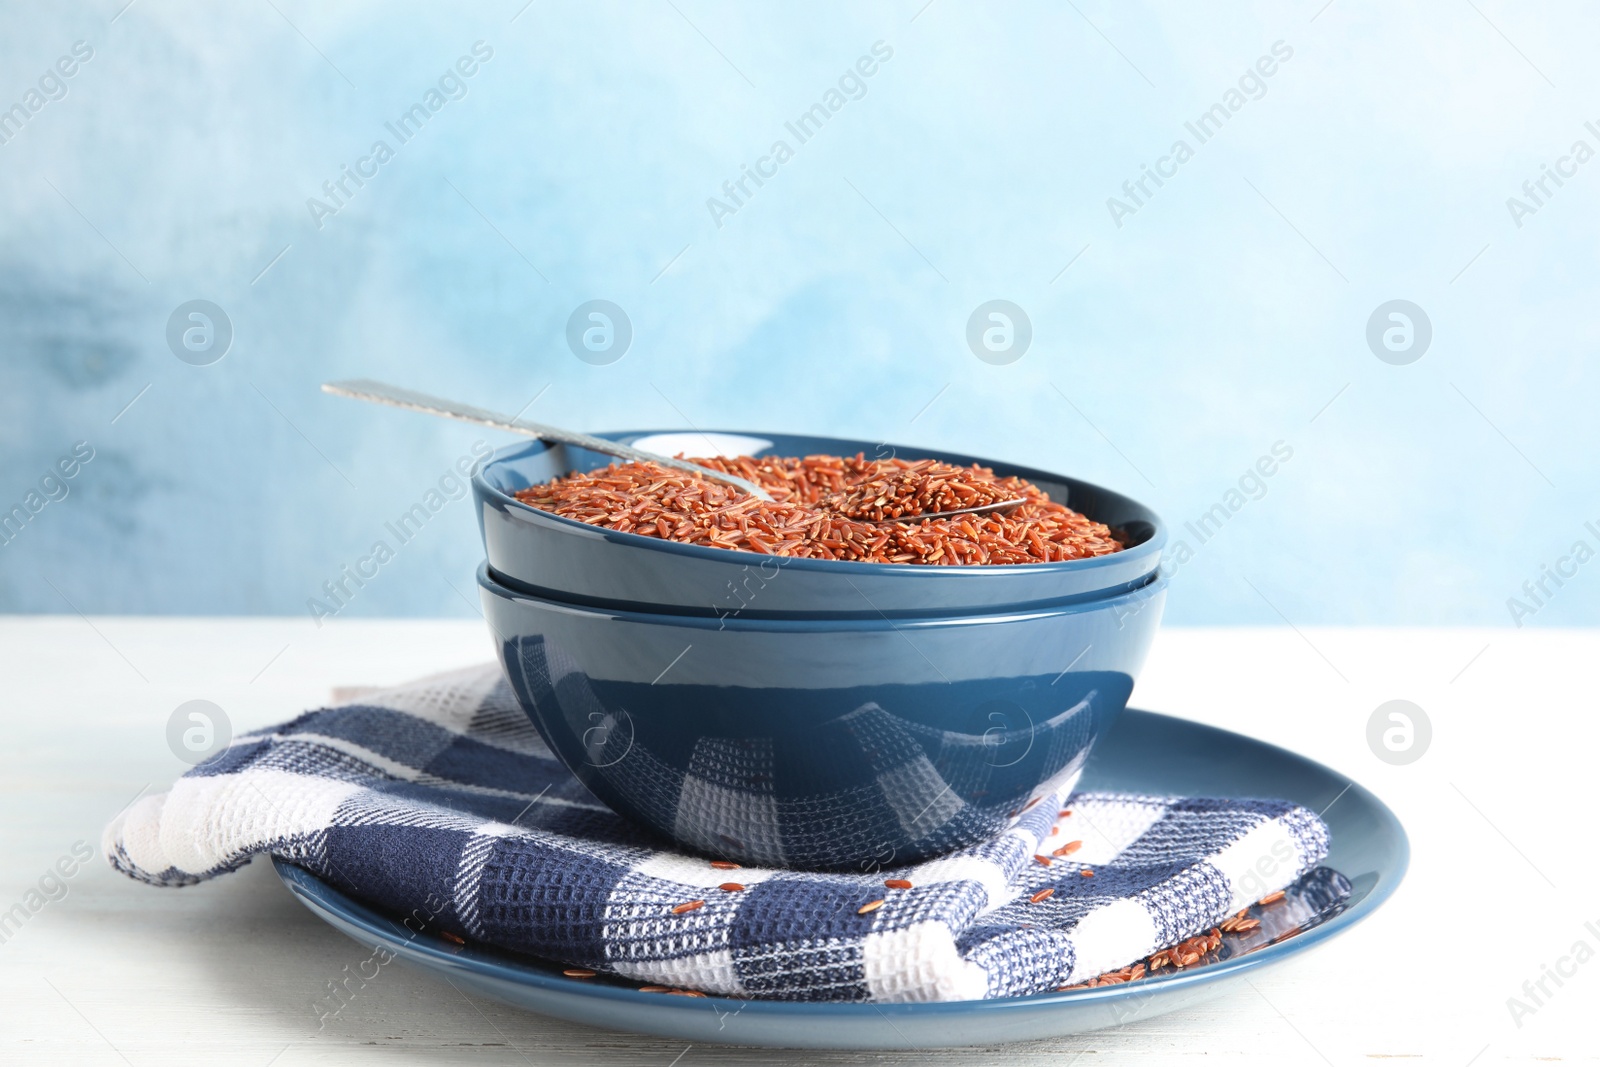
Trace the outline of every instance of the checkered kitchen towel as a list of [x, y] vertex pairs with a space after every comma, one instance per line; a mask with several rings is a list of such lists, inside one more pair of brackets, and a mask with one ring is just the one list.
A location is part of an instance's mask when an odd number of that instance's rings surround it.
[[[487, 665], [379, 692], [235, 740], [225, 754], [187, 773], [168, 793], [141, 799], [106, 828], [105, 850], [113, 865], [133, 878], [168, 887], [192, 884], [235, 869], [260, 852], [282, 856], [357, 897], [399, 915], [423, 908], [441, 927], [489, 944], [640, 980], [738, 996], [810, 1000], [954, 1000], [1029, 994], [1083, 981], [1185, 939], [1311, 869], [1327, 850], [1327, 829], [1312, 812], [1280, 801], [1183, 799], [1101, 794], [1043, 797], [994, 840], [921, 864], [869, 874], [824, 874], [746, 867], [733, 873], [676, 850], [601, 806], [553, 757], [533, 730], [497, 667]], [[1034, 859], [1074, 839], [1082, 848], [1045, 866]], [[737, 893], [716, 888], [732, 877], [747, 888]], [[913, 888], [885, 889], [885, 879], [905, 879]], [[674, 906], [696, 900], [704, 906], [677, 914]]]

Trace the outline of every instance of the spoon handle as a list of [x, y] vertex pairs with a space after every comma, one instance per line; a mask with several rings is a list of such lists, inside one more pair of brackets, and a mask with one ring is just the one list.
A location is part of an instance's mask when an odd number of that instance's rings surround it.
[[748, 480], [595, 436], [535, 422], [440, 398], [369, 379], [355, 379], [324, 383], [321, 389], [327, 393], [449, 418], [525, 435], [549, 442], [569, 445], [631, 461], [650, 462], [699, 474], [708, 479], [734, 486], [764, 501], [771, 501], [772, 497], [764, 489]]

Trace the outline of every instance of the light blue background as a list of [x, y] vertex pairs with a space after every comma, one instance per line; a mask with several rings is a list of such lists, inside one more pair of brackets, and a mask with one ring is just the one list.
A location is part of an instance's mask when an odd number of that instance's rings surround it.
[[[1587, 164], [1517, 228], [1505, 202], [1600, 120], [1600, 13], [1577, 4], [1444, 3], [1112, 4], [715, 5], [701, 0], [632, 4], [326, 5], [293, 0], [216, 5], [107, 1], [73, 11], [9, 5], [0, 16], [0, 107], [15, 103], [77, 39], [95, 55], [0, 151], [0, 450], [0, 504], [9, 507], [79, 439], [97, 456], [0, 554], [0, 609], [25, 612], [296, 613], [482, 437], [499, 436], [319, 395], [320, 380], [368, 375], [515, 411], [579, 428], [762, 427], [936, 446], [1071, 472], [1146, 499], [1178, 527], [1210, 508], [1279, 440], [1294, 456], [1177, 574], [1167, 618], [1178, 623], [1510, 623], [1506, 601], [1599, 520], [1595, 287], [1600, 161]], [[479, 551], [470, 503], [454, 502], [353, 598], [348, 615], [465, 615]], [[568, 313], [591, 297], [617, 301], [633, 320], [633, 347], [610, 367], [580, 363], [563, 343]], [[207, 368], [182, 364], [165, 347], [167, 315], [194, 297], [225, 307], [236, 333], [229, 355]], [[1009, 367], [980, 363], [963, 341], [968, 314], [990, 298], [1015, 300], [1032, 317], [1033, 347]], [[1419, 363], [1391, 367], [1366, 347], [1367, 317], [1392, 298], [1415, 300], [1432, 319], [1433, 343]], [[894, 55], [809, 143], [796, 146], [784, 129], [880, 39]], [[480, 39], [494, 57], [403, 147], [384, 129]], [[1206, 145], [1184, 130], [1280, 40], [1294, 53]], [[782, 137], [797, 153], [736, 215], [715, 226], [705, 201]], [[397, 155], [319, 230], [305, 202], [382, 137]], [[1183, 136], [1196, 155], [1119, 229], [1106, 201]], [[1600, 562], [1592, 562], [1530, 619], [1534, 625], [1593, 623], [1600, 605]]]

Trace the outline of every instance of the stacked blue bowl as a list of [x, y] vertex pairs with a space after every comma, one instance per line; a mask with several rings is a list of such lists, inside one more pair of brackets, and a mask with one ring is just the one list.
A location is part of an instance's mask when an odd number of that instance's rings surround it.
[[917, 861], [996, 835], [1033, 798], [1072, 786], [1097, 739], [1125, 706], [1160, 619], [1166, 584], [1158, 568], [1166, 531], [1153, 512], [1127, 497], [1075, 479], [987, 459], [844, 439], [718, 431], [690, 434], [638, 431], [602, 435], [662, 454], [894, 455], [992, 467], [999, 476], [1017, 475], [1120, 534], [1125, 550], [1084, 560], [997, 566], [918, 566], [772, 557], [611, 531], [540, 511], [515, 500], [517, 490], [615, 461], [602, 454], [535, 441], [499, 450], [472, 479], [487, 559], [478, 576], [486, 616], [515, 695], [555, 755], [605, 804], [696, 851], [743, 863], [823, 869], [875, 870]]

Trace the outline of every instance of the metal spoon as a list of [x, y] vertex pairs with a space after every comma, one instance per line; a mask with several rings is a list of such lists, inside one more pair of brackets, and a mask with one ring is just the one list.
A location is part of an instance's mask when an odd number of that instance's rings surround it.
[[[644, 461], [699, 474], [707, 479], [734, 486], [763, 501], [772, 502], [773, 498], [760, 486], [745, 479], [691, 463], [586, 434], [506, 415], [368, 379], [355, 379], [324, 383], [321, 388], [326, 393], [435, 415], [522, 434], [542, 440], [566, 444], [632, 461]], [[876, 520], [853, 520], [873, 524], [896, 522], [916, 523], [924, 519], [1005, 511], [1027, 502], [1024, 498], [990, 503], [969, 508]]]
[[771, 502], [773, 498], [759, 485], [742, 478], [598, 437], [506, 415], [368, 379], [358, 379], [324, 383], [321, 390], [328, 393], [435, 415], [526, 435], [545, 441], [570, 445], [627, 460], [650, 462], [699, 474], [707, 479], [734, 486], [763, 501]]

